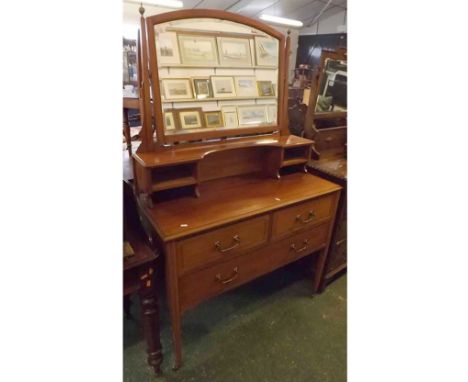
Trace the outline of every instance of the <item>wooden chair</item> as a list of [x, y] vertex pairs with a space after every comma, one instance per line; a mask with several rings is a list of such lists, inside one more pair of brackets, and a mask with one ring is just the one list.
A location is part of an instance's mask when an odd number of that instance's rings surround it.
[[124, 241], [128, 243], [132, 249], [133, 255], [124, 258], [123, 264], [124, 278], [123, 290], [124, 302], [124, 309], [126, 318], [131, 318], [130, 305], [130, 295], [134, 293], [138, 293], [141, 306], [142, 321], [144, 334], [147, 344], [147, 361], [157, 375], [161, 374], [160, 366], [162, 362], [162, 351], [159, 333], [159, 315], [157, 298], [155, 285], [155, 265], [156, 260], [159, 255], [157, 251], [152, 248], [152, 244], [142, 226], [140, 221], [137, 206], [133, 194], [132, 186], [124, 181]]

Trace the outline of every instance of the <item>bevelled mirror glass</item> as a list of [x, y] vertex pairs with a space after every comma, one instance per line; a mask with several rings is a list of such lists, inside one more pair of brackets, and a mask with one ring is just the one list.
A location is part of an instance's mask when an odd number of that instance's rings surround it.
[[154, 26], [155, 43], [165, 135], [173, 135], [230, 129], [239, 129], [241, 135], [242, 129], [261, 126], [277, 126], [279, 71], [279, 40], [261, 31], [246, 25], [226, 20], [210, 18], [198, 18], [172, 21]]
[[342, 60], [337, 60], [328, 58], [325, 62], [318, 93], [315, 111], [316, 113], [343, 112], [347, 111], [347, 62]]

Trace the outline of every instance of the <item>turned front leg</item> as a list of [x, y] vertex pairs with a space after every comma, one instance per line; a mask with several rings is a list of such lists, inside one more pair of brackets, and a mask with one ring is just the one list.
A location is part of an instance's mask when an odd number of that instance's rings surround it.
[[151, 267], [139, 277], [142, 284], [139, 291], [142, 315], [143, 328], [147, 344], [147, 363], [153, 368], [156, 375], [160, 375], [161, 371], [160, 367], [162, 362], [162, 349], [160, 339], [159, 312], [156, 291], [154, 284], [154, 269]]

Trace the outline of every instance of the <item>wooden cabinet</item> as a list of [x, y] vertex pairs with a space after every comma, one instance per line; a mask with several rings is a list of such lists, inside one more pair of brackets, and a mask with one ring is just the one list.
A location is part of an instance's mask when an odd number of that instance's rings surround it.
[[329, 253], [320, 289], [324, 288], [329, 281], [346, 269], [347, 265], [347, 195], [346, 191], [347, 179], [347, 106], [346, 90], [347, 74], [347, 55], [343, 49], [336, 52], [323, 51], [319, 65], [312, 86], [313, 92], [307, 112], [305, 126], [306, 136], [314, 140], [314, 147], [312, 157], [308, 164], [309, 172], [341, 185], [343, 189], [339, 205]]
[[[287, 63], [290, 39], [266, 24], [227, 11], [197, 10], [171, 12], [142, 19], [142, 40], [140, 47], [142, 60], [141, 85], [142, 142], [133, 157], [138, 197], [144, 215], [154, 229], [164, 257], [167, 298], [170, 311], [176, 368], [181, 367], [182, 357], [181, 322], [183, 313], [204, 301], [305, 256], [313, 255], [314, 275], [311, 292], [317, 291], [325, 265], [341, 186], [307, 173], [306, 164], [310, 159], [313, 141], [289, 134], [287, 120]], [[194, 80], [190, 73], [201, 71], [212, 74], [221, 68], [224, 76], [212, 76], [213, 93], [219, 95], [210, 98], [211, 92], [207, 91], [204, 98], [187, 98], [190, 94], [188, 77], [176, 83], [165, 81], [164, 75], [184, 72]], [[228, 56], [225, 51], [214, 52], [222, 42], [230, 41], [241, 53]], [[235, 81], [239, 94], [225, 98], [229, 104], [225, 110], [220, 95], [228, 92]], [[204, 41], [203, 50], [212, 59], [202, 62], [196, 41]], [[189, 31], [193, 36], [177, 57], [177, 41], [187, 41]], [[164, 38], [166, 48], [158, 55], [156, 51]], [[251, 85], [257, 74], [258, 93]], [[237, 108], [238, 126], [232, 125]], [[210, 81], [203, 79], [197, 92]], [[276, 103], [266, 106], [272, 97]], [[173, 64], [180, 59], [191, 61]], [[196, 23], [183, 21], [196, 18]], [[218, 118], [223, 113], [224, 125]], [[175, 111], [174, 102], [181, 106]], [[200, 108], [188, 105], [195, 102]], [[208, 102], [210, 109], [202, 109]], [[199, 127], [189, 129], [191, 123]], [[255, 95], [246, 96], [247, 91]]]
[[181, 342], [181, 315], [187, 310], [210, 298], [236, 287], [305, 256], [314, 254], [314, 277], [312, 281], [312, 293], [318, 290], [326, 259], [341, 188], [336, 184], [304, 172], [296, 172], [277, 179], [256, 174], [247, 174], [212, 180], [201, 184], [199, 198], [190, 194], [176, 198], [155, 199], [152, 208], [146, 208], [145, 213], [156, 229], [166, 258], [166, 279], [169, 305], [171, 310], [176, 361], [176, 366], [180, 366], [182, 357]]

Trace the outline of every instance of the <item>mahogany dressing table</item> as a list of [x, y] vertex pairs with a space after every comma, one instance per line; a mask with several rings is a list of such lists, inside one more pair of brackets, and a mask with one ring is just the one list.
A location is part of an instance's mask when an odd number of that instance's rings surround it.
[[344, 49], [336, 51], [322, 51], [320, 63], [315, 72], [312, 88], [313, 92], [310, 97], [305, 122], [305, 136], [315, 141], [311, 159], [308, 163], [308, 169], [311, 173], [343, 186], [339, 204], [328, 257], [325, 267], [323, 278], [320, 284], [320, 290], [323, 290], [328, 283], [346, 271], [347, 265], [347, 55]]
[[182, 364], [181, 315], [204, 301], [308, 255], [315, 256], [311, 293], [318, 290], [327, 255], [341, 187], [307, 172], [306, 165], [310, 158], [313, 141], [289, 134], [287, 116], [287, 61], [289, 53], [289, 38], [266, 24], [240, 15], [218, 10], [182, 10], [144, 18], [141, 7], [141, 40], [140, 113], [142, 120], [141, 145], [133, 155], [136, 190], [143, 214], [152, 226], [164, 257], [167, 298], [170, 311], [176, 369]]

